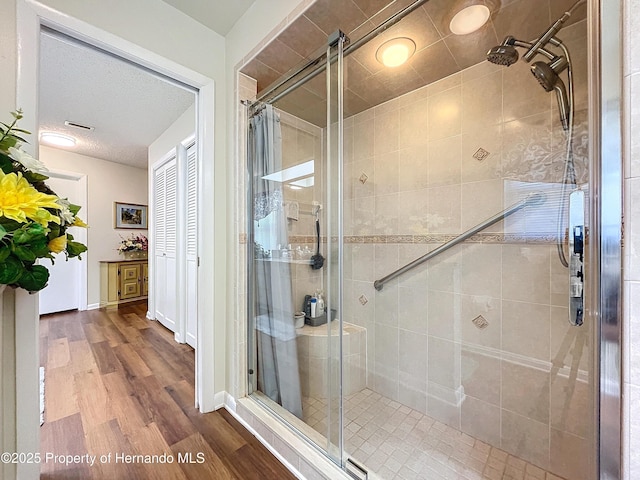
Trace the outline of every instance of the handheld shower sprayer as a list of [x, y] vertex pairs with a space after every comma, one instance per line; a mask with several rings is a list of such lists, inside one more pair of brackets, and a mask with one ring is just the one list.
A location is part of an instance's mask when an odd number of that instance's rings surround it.
[[531, 70], [533, 75], [538, 80], [540, 84], [547, 92], [551, 92], [553, 90], [557, 83], [562, 81], [558, 75], [568, 67], [568, 60], [563, 56], [557, 56], [550, 62], [546, 63], [539, 61], [532, 63]]
[[551, 62], [547, 63], [540, 61], [534, 62], [531, 67], [531, 72], [545, 90], [547, 92], [555, 91], [558, 105], [560, 119], [565, 131], [569, 129], [569, 116], [570, 106], [566, 88], [564, 83], [558, 75], [570, 65], [564, 56], [557, 56]]

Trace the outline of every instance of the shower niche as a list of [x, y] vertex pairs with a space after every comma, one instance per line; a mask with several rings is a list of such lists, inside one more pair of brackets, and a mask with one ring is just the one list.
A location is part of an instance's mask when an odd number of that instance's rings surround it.
[[[595, 480], [594, 381], [594, 323], [583, 305], [582, 281], [589, 278], [588, 238], [571, 236], [576, 227], [589, 228], [584, 206], [569, 199], [589, 197], [587, 34], [586, 9], [582, 2], [531, 2], [484, 2], [492, 16], [478, 31], [455, 36], [449, 28], [457, 2], [392, 2], [380, 11], [370, 12], [366, 2], [352, 0], [369, 23], [346, 16], [325, 37], [325, 47], [292, 40], [296, 27], [311, 21], [319, 30], [328, 29], [327, 1], [318, 0], [276, 40], [309, 60], [290, 66], [268, 47], [242, 69], [240, 85], [247, 98], [247, 170], [250, 186], [247, 199], [248, 293], [248, 393], [342, 467], [357, 463], [373, 478], [522, 478]], [[324, 325], [295, 328], [294, 314], [314, 292], [323, 292], [326, 309], [336, 317]], [[406, 63], [391, 68], [382, 64], [383, 47], [402, 38], [410, 53]], [[317, 218], [323, 267], [312, 269], [310, 256], [317, 253]], [[264, 73], [291, 70], [295, 73], [279, 78]]]

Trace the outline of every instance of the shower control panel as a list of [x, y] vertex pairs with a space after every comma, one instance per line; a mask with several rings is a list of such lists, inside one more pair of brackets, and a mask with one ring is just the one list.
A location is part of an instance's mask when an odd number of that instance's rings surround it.
[[569, 203], [569, 273], [570, 277], [569, 294], [569, 322], [575, 326], [579, 326], [583, 324], [584, 293], [584, 246], [585, 236], [584, 213], [584, 192], [579, 189], [571, 193]]

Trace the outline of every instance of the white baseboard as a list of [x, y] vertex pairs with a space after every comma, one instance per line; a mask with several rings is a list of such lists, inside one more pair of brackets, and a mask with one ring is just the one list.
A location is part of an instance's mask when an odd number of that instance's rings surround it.
[[87, 306], [87, 310], [92, 310], [99, 309], [100, 307], [100, 303], [95, 303], [91, 304], [88, 304]]
[[237, 404], [235, 398], [227, 392], [225, 392], [225, 400], [224, 405], [227, 409], [228, 410], [232, 410], [234, 413], [236, 410], [236, 406]]
[[215, 410], [216, 410], [225, 406], [225, 400], [228, 395], [229, 395], [226, 391], [222, 391], [215, 394], [213, 399], [214, 409]]
[[147, 319], [153, 321], [155, 321], [155, 319], [149, 310], [148, 312], [147, 310], [146, 317]]

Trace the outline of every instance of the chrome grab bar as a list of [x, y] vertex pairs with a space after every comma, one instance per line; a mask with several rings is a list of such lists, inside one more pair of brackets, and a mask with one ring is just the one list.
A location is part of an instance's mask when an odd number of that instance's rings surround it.
[[499, 213], [487, 219], [451, 240], [388, 275], [374, 282], [374, 286], [376, 290], [381, 291], [385, 283], [392, 280], [419, 265], [444, 252], [454, 246], [466, 240], [475, 234], [481, 231], [520, 210], [527, 206], [540, 205], [545, 199], [544, 193], [532, 193], [522, 200]]

